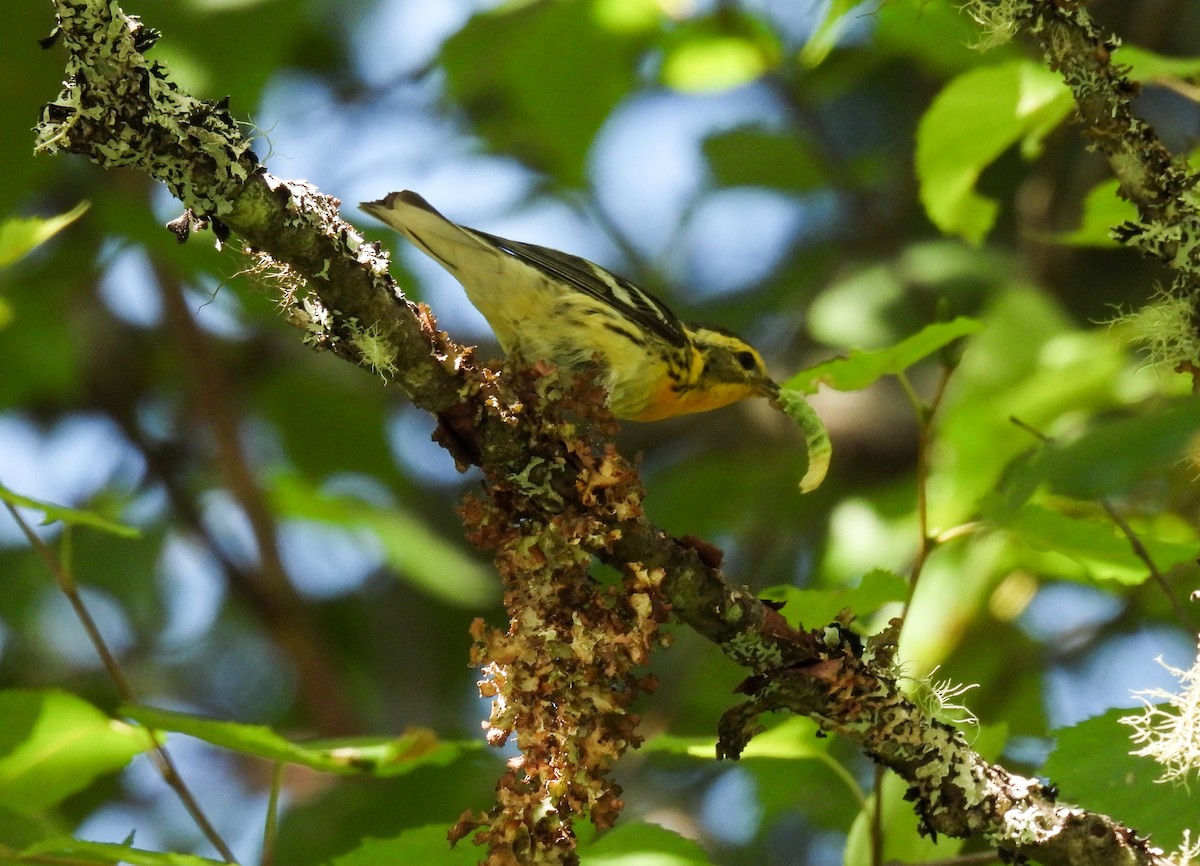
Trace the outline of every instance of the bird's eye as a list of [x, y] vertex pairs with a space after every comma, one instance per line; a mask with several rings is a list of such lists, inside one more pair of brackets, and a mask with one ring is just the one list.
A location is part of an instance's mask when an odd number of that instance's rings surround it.
[[753, 353], [749, 351], [741, 351], [736, 354], [735, 358], [744, 371], [750, 371], [756, 369], [757, 365], [756, 359]]

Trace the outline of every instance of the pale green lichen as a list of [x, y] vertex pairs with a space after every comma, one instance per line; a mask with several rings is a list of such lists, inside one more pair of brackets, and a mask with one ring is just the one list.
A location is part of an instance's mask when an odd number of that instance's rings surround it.
[[1109, 323], [1123, 330], [1128, 340], [1142, 348], [1151, 366], [1162, 366], [1173, 368], [1184, 362], [1193, 362], [1200, 358], [1200, 338], [1196, 326], [1196, 299], [1167, 290], [1159, 289], [1149, 303], [1140, 310], [1115, 317]]
[[125, 15], [116, 2], [60, 3], [55, 3], [58, 19], [57, 34], [69, 51], [62, 90], [56, 100], [44, 107], [38, 127], [35, 153], [67, 151], [82, 154], [105, 167], [134, 166], [165, 182], [172, 193], [200, 218], [225, 215], [256, 164], [256, 159], [225, 106], [191, 97], [170, 80], [163, 64], [146, 58], [158, 34], [145, 28], [135, 16]]
[[356, 318], [350, 318], [346, 324], [350, 332], [350, 342], [359, 353], [360, 363], [381, 377], [385, 383], [397, 372], [397, 350], [382, 334], [380, 325], [377, 321], [365, 329], [361, 328]]
[[984, 51], [999, 47], [1010, 41], [1020, 29], [1020, 19], [1030, 13], [1031, 8], [1027, 0], [999, 0], [999, 2], [987, 2], [987, 0], [969, 0], [960, 8], [978, 24], [982, 32], [982, 37], [972, 46], [979, 50]]

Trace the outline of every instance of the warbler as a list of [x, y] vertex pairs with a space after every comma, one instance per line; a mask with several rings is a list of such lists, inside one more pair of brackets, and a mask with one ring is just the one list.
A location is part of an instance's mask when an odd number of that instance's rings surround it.
[[779, 388], [768, 376], [761, 354], [735, 334], [719, 327], [683, 323], [662, 301], [624, 279], [583, 258], [541, 246], [509, 240], [451, 222], [414, 191], [400, 191], [359, 207], [399, 232], [458, 279], [471, 301], [487, 320], [506, 355], [528, 362], [543, 360], [568, 373], [599, 364], [599, 382], [609, 394], [609, 407], [617, 418], [647, 421], [714, 409], [751, 396], [777, 396]]

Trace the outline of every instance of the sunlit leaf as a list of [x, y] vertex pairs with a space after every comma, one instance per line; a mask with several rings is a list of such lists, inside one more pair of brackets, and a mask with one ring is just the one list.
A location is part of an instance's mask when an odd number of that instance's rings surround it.
[[699, 844], [659, 825], [642, 822], [622, 823], [615, 828], [599, 837], [580, 851], [580, 866], [707, 866], [712, 862]]
[[141, 534], [138, 529], [105, 518], [91, 511], [69, 508], [22, 495], [0, 485], [0, 500], [17, 507], [33, 509], [42, 512], [44, 516], [43, 524], [49, 524], [58, 521], [73, 525], [86, 526], [126, 538], [139, 538]]
[[143, 706], [124, 706], [121, 713], [151, 729], [169, 731], [195, 737], [216, 746], [267, 760], [295, 764], [330, 773], [349, 774], [367, 774], [382, 777], [400, 775], [424, 765], [444, 765], [456, 759], [465, 751], [479, 748], [475, 742], [442, 742], [428, 729], [416, 729], [395, 738], [370, 737], [301, 743], [292, 742], [265, 726], [221, 721]]
[[731, 89], [757, 79], [767, 70], [765, 58], [752, 42], [735, 36], [710, 36], [691, 40], [675, 47], [665, 60], [662, 73], [664, 83], [675, 89], [686, 92], [702, 92]]
[[[998, 523], [1035, 550], [1072, 560], [1079, 567], [1083, 575], [1093, 579], [1113, 580], [1132, 585], [1143, 583], [1149, 575], [1148, 566], [1134, 551], [1130, 542], [1109, 519], [1093, 519], [1071, 516], [1042, 505], [1029, 504], [1011, 512], [1005, 512], [996, 518]], [[1200, 553], [1200, 544], [1166, 540], [1143, 535], [1138, 537], [1159, 569], [1165, 571], [1176, 565], [1193, 562]]]
[[754, 16], [747, 13], [735, 13], [732, 9], [724, 14], [692, 19], [673, 30], [665, 48], [660, 75], [664, 84], [679, 91], [697, 93], [728, 90], [754, 81], [776, 66], [780, 59], [780, 48], [777, 35]]
[[68, 837], [59, 837], [34, 844], [25, 850], [16, 858], [16, 862], [41, 863], [90, 863], [137, 866], [224, 866], [222, 862], [194, 855], [169, 852], [158, 852], [135, 848], [129, 845], [85, 841]]
[[847, 356], [831, 360], [802, 371], [784, 383], [784, 387], [808, 394], [815, 393], [821, 384], [840, 391], [848, 391], [866, 388], [882, 377], [899, 373], [957, 339], [980, 330], [981, 324], [976, 320], [964, 317], [959, 317], [951, 321], [931, 324], [896, 345], [874, 350], [852, 350]]
[[1121, 403], [1114, 389], [1128, 361], [1120, 344], [1104, 331], [1078, 331], [1063, 310], [1041, 291], [1024, 289], [1006, 292], [994, 300], [984, 321], [986, 326], [973, 338], [958, 367], [938, 417], [939, 444], [930, 483], [941, 492], [930, 500], [931, 526], [952, 526], [970, 518], [981, 498], [993, 491], [1011, 466], [1013, 458], [1039, 445], [1035, 436], [1013, 424], [1014, 417], [1036, 429], [1045, 429], [1070, 412], [1081, 418]]
[[1181, 786], [1156, 782], [1163, 769], [1150, 758], [1130, 755], [1134, 747], [1130, 740], [1131, 729], [1118, 721], [1131, 713], [1129, 709], [1116, 708], [1067, 728], [1055, 732], [1056, 746], [1040, 772], [1059, 788], [1063, 800], [1097, 812], [1119, 817], [1125, 825], [1136, 828], [1140, 836], [1149, 833], [1155, 844], [1168, 849], [1177, 846], [1185, 829], [1195, 830], [1195, 820], [1200, 811], [1200, 794]]
[[480, 860], [480, 849], [466, 841], [452, 847], [447, 839], [447, 827], [443, 824], [410, 828], [393, 837], [382, 839], [368, 839], [352, 850], [333, 859], [329, 866], [397, 866], [401, 864], [428, 864], [432, 866], [475, 866]]
[[58, 690], [36, 691], [0, 691], [0, 807], [24, 813], [36, 813], [85, 788], [99, 777], [120, 770], [134, 756], [149, 749], [152, 744], [145, 732], [110, 718], [82, 699]]
[[648, 32], [658, 27], [665, 17], [665, 11], [662, 5], [654, 0], [593, 0], [593, 11], [596, 22], [615, 32], [624, 34]]
[[959, 235], [973, 243], [980, 243], [994, 223], [999, 204], [978, 194], [974, 187], [983, 170], [1010, 147], [1020, 141], [1025, 157], [1035, 156], [1044, 137], [1068, 116], [1074, 104], [1070, 92], [1058, 74], [1033, 61], [1023, 60], [968, 71], [949, 83], [935, 99], [922, 119], [918, 129], [916, 161], [921, 200], [931, 220], [945, 233]]
[[768, 588], [762, 594], [764, 598], [785, 603], [780, 613], [790, 622], [802, 624], [806, 628], [820, 627], [832, 622], [842, 610], [847, 609], [861, 619], [889, 603], [906, 599], [909, 586], [904, 578], [883, 569], [876, 569], [864, 575], [857, 586], [832, 589], [802, 589], [788, 585]]
[[1051, 236], [1054, 241], [1076, 246], [1104, 248], [1119, 246], [1112, 234], [1112, 228], [1138, 218], [1137, 210], [1131, 202], [1118, 196], [1119, 184], [1115, 178], [1102, 182], [1089, 191], [1084, 200], [1080, 224], [1076, 229]]
[[862, 2], [860, 0], [831, 0], [825, 8], [823, 19], [799, 53], [800, 64], [811, 69], [821, 64], [836, 44], [848, 23], [846, 19], [847, 14]]
[[0, 269], [12, 264], [68, 226], [84, 214], [90, 206], [89, 202], [83, 201], [71, 210], [57, 216], [45, 217], [9, 218], [0, 223]]
[[[741, 755], [741, 759], [756, 758], [790, 759], [818, 757], [828, 751], [828, 740], [819, 737], [817, 724], [808, 718], [790, 717], [752, 739]], [[716, 741], [709, 737], [684, 737], [664, 734], [652, 737], [641, 747], [646, 751], [657, 751], [688, 755], [695, 758], [716, 759]]]
[[1127, 65], [1131, 68], [1130, 76], [1143, 82], [1166, 76], [1178, 78], [1189, 78], [1200, 73], [1200, 57], [1178, 57], [1161, 54], [1139, 46], [1125, 44], [1119, 47], [1114, 53], [1114, 62]]

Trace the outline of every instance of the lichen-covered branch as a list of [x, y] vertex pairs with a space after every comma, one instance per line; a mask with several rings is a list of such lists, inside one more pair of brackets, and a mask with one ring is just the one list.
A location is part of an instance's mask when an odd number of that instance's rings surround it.
[[[651, 686], [633, 673], [656, 640], [656, 625], [669, 613], [702, 634], [747, 670], [746, 701], [720, 722], [721, 751], [736, 758], [764, 711], [781, 709], [810, 715], [904, 777], [929, 832], [984, 836], [1000, 848], [1051, 864], [1154, 864], [1164, 862], [1143, 840], [1106, 817], [1055, 804], [1045, 787], [982, 761], [958, 733], [907, 698], [896, 680], [892, 631], [864, 644], [839, 626], [799, 632], [745, 588], [731, 584], [720, 571], [720, 551], [698, 540], [672, 538], [644, 519], [637, 473], [608, 442], [601, 395], [584, 380], [565, 393], [545, 370], [498, 371], [476, 364], [472, 352], [440, 333], [429, 311], [408, 301], [388, 275], [388, 257], [338, 216], [337, 202], [302, 182], [277, 180], [260, 167], [224, 106], [199, 101], [178, 90], [163, 67], [145, 56], [156, 36], [108, 0], [53, 0], [69, 57], [65, 89], [45, 110], [38, 128], [38, 150], [83, 154], [102, 166], [134, 166], [165, 182], [189, 211], [173, 227], [183, 239], [195, 225], [210, 224], [220, 239], [234, 232], [262, 270], [283, 286], [282, 303], [312, 345], [332, 351], [396, 383], [440, 421], [438, 438], [459, 463], [482, 466], [491, 500], [472, 507], [485, 521], [471, 521], [479, 541], [498, 549], [513, 618], [506, 631], [477, 629], [476, 662], [485, 669], [485, 691], [502, 700], [490, 723], [498, 740], [514, 726], [523, 738], [524, 764], [500, 782], [497, 809], [483, 816], [465, 816], [455, 834], [477, 831], [491, 846], [491, 862], [571, 862], [571, 810], [589, 809], [602, 823], [615, 817], [619, 791], [604, 778], [609, 766], [637, 738], [627, 706], [635, 693]], [[592, 588], [582, 566], [594, 555], [628, 576], [622, 594]], [[586, 707], [569, 697], [582, 686]], [[526, 585], [518, 573], [539, 577]]]
[[1146, 338], [1158, 359], [1179, 365], [1196, 374], [1200, 356], [1200, 175], [1171, 153], [1153, 128], [1134, 112], [1133, 101], [1141, 88], [1128, 77], [1128, 69], [1114, 62], [1113, 53], [1121, 45], [1116, 36], [1102, 32], [1090, 16], [1083, 0], [972, 0], [964, 6], [988, 32], [985, 40], [998, 41], [1026, 31], [1039, 45], [1047, 66], [1060, 73], [1074, 95], [1077, 118], [1087, 136], [1107, 158], [1124, 196], [1138, 208], [1139, 219], [1114, 228], [1114, 235], [1119, 241], [1164, 262], [1174, 274], [1171, 285], [1154, 300], [1148, 318], [1155, 325]]

